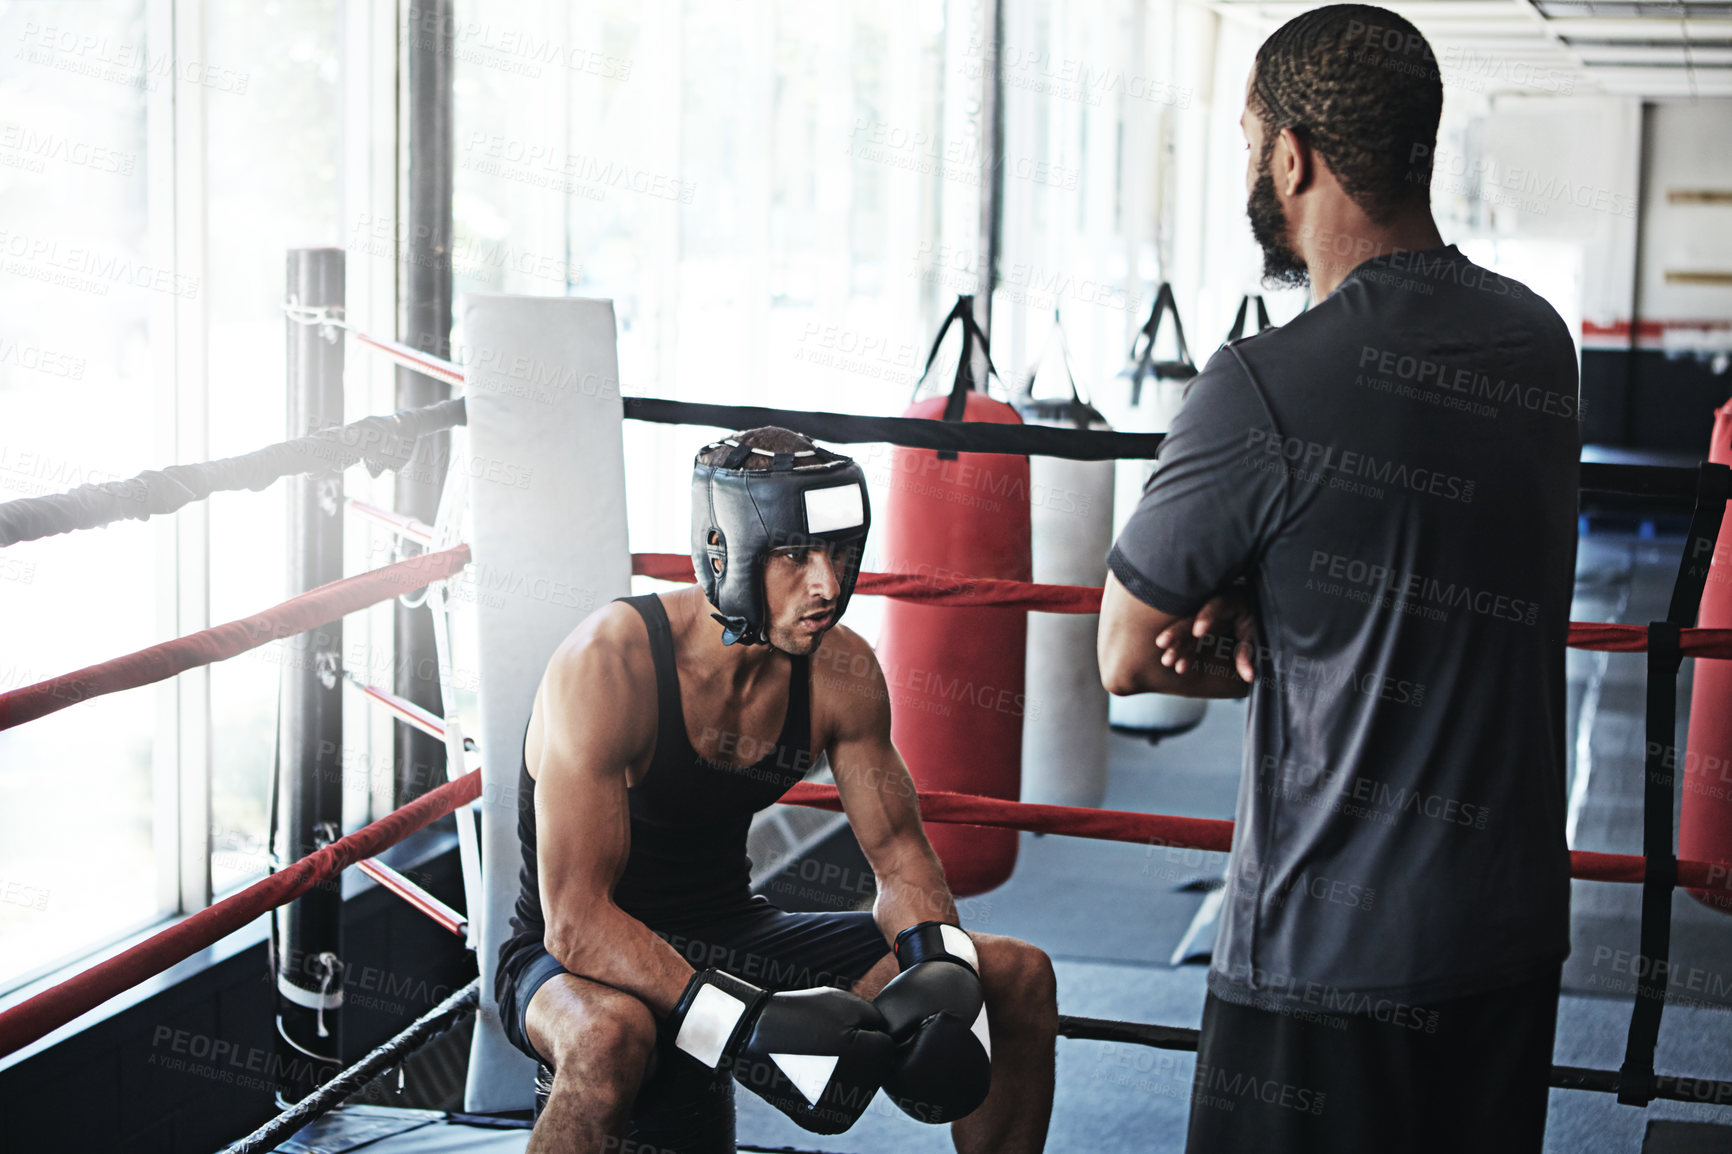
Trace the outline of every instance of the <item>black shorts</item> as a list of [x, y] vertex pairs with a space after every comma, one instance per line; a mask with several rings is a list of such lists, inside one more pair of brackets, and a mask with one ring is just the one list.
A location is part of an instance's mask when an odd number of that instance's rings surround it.
[[[891, 951], [870, 912], [790, 913], [779, 910], [762, 897], [754, 897], [744, 908], [711, 922], [694, 925], [683, 922], [674, 927], [649, 926], [697, 969], [718, 968], [770, 991], [826, 986], [849, 988]], [[663, 1062], [641, 1089], [632, 1113], [632, 1138], [648, 1148], [697, 1152], [733, 1149], [732, 1081], [689, 1062]], [[537, 940], [519, 934], [502, 947], [495, 985], [502, 1021], [508, 1039], [525, 1054], [549, 1066], [526, 1037], [525, 1012], [536, 991], [551, 977], [568, 972]]]
[[1416, 1006], [1377, 1002], [1370, 1013], [1335, 1013], [1302, 1006], [1291, 1013], [1225, 1000], [1212, 993], [1206, 998], [1185, 1149], [1192, 1154], [1295, 1154], [1314, 1151], [1332, 1154], [1458, 1154], [1537, 1154], [1542, 1151], [1561, 967], [1552, 967], [1540, 978], [1487, 993]]

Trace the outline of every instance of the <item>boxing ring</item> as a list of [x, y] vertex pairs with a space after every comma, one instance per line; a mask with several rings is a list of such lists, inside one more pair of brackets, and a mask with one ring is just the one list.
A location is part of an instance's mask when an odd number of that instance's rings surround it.
[[[688, 554], [630, 554], [626, 534], [624, 420], [733, 429], [772, 423], [839, 444], [881, 443], [953, 452], [1035, 454], [1078, 460], [1153, 457], [1160, 435], [858, 416], [620, 396], [611, 302], [479, 295], [464, 299], [461, 319], [473, 362], [463, 367], [357, 331], [356, 344], [465, 391], [462, 398], [324, 429], [250, 454], [0, 504], [0, 545], [166, 513], [218, 491], [264, 488], [280, 477], [323, 474], [361, 462], [373, 473], [406, 466], [418, 439], [447, 428], [466, 429], [462, 453], [453, 452], [438, 521], [432, 525], [350, 500], [348, 508], [422, 553], [324, 585], [252, 615], [0, 695], [0, 729], [17, 726], [96, 696], [142, 687], [338, 621], [350, 613], [424, 590], [433, 614], [448, 716], [440, 718], [381, 688], [354, 682], [381, 710], [445, 743], [449, 781], [75, 977], [0, 1014], [0, 1057], [18, 1050], [355, 865], [476, 950], [481, 977], [229, 1150], [268, 1151], [452, 1023], [476, 1013], [464, 1109], [478, 1115], [523, 1110], [532, 1104], [534, 1065], [504, 1039], [492, 993], [494, 963], [517, 891], [517, 748], [541, 674], [554, 647], [590, 610], [630, 591], [631, 576], [694, 581]], [[1683, 656], [1732, 660], [1732, 630], [1693, 627], [1728, 494], [1728, 468], [1705, 463], [1698, 469], [1584, 464], [1581, 489], [1668, 499], [1695, 507], [1668, 618], [1647, 626], [1572, 621], [1568, 645], [1577, 649], [1648, 654], [1643, 855], [1572, 852], [1572, 878], [1643, 887], [1640, 981], [1621, 1070], [1553, 1066], [1551, 1086], [1609, 1093], [1634, 1106], [1658, 1099], [1732, 1104], [1732, 1081], [1655, 1072], [1654, 1054], [1663, 1006], [1672, 889], [1732, 890], [1732, 863], [1677, 860], [1673, 848], [1675, 679]], [[1226, 821], [921, 791], [917, 799], [925, 821], [1219, 852], [1230, 850], [1233, 825]], [[930, 604], [1076, 614], [1099, 612], [1100, 588], [993, 579], [865, 572], [856, 592]], [[516, 576], [502, 595], [476, 603], [481, 732], [466, 737], [453, 705], [449, 582], [475, 565]], [[454, 911], [375, 859], [380, 852], [448, 814], [457, 814], [466, 908]], [[1195, 1051], [1196, 1029], [1060, 1015], [1061, 1036]], [[524, 469], [544, 496], [530, 501], [516, 484], [476, 483], [474, 462], [504, 460]], [[782, 803], [839, 812], [836, 788], [808, 782], [793, 787]], [[572, 386], [548, 393], [525, 390], [517, 367], [559, 365]], [[289, 323], [347, 329], [339, 311], [295, 308]], [[571, 593], [550, 597], [551, 582]]]

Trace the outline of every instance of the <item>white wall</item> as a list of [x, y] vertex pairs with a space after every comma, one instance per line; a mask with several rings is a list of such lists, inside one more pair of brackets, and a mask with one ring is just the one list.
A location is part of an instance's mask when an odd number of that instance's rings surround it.
[[1494, 99], [1488, 113], [1470, 128], [1462, 154], [1441, 153], [1433, 187], [1463, 192], [1472, 207], [1470, 234], [1504, 241], [1519, 240], [1580, 247], [1580, 316], [1589, 325], [1605, 328], [1628, 322], [1631, 315], [1635, 265], [1641, 118], [1639, 102], [1621, 97], [1504, 96]]
[[1673, 202], [1668, 194], [1683, 190], [1732, 189], [1732, 100], [1721, 100], [1662, 102], [1647, 107], [1648, 165], [1645, 174], [1639, 312], [1644, 323], [1643, 344], [1655, 344], [1670, 351], [1725, 351], [1732, 348], [1732, 286], [1679, 283], [1667, 273], [1732, 271], [1732, 205]]
[[1250, 233], [1246, 210], [1246, 167], [1249, 157], [1240, 124], [1246, 85], [1258, 46], [1273, 27], [1222, 19], [1212, 10], [1186, 7], [1179, 26], [1179, 67], [1200, 98], [1177, 118], [1172, 167], [1172, 279], [1195, 359], [1202, 365], [1224, 337], [1240, 298], [1248, 292], [1266, 292], [1275, 322], [1283, 322], [1299, 311], [1306, 296], [1302, 290], [1266, 291], [1260, 287], [1263, 254]]
[[1732, 346], [1732, 288], [1667, 280], [1667, 273], [1732, 270], [1732, 207], [1670, 201], [1669, 192], [1732, 187], [1732, 100], [1643, 103], [1632, 97], [1503, 96], [1469, 126], [1458, 155], [1441, 150], [1433, 200], [1454, 196], [1466, 209], [1461, 222], [1472, 255], [1528, 282], [1556, 303], [1567, 319], [1577, 319], [1562, 301], [1572, 278], [1578, 285], [1582, 344], [1588, 348], [1628, 348], [1632, 318], [1639, 318], [1638, 345], [1678, 352], [1723, 351]]

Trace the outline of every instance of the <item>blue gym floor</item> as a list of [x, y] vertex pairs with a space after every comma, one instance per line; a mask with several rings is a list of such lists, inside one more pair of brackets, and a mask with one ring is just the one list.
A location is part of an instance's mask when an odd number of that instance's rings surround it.
[[[1056, 961], [1061, 1012], [1195, 1027], [1204, 998], [1204, 966], [1171, 962], [1206, 899], [1194, 882], [1220, 876], [1221, 855], [1024, 834], [1016, 874], [999, 891], [963, 902], [963, 921], [971, 928], [1023, 937], [1045, 948]], [[1060, 1039], [1050, 1150], [1151, 1154], [1182, 1150], [1194, 1055], [1114, 1044]], [[1644, 657], [1570, 651], [1571, 776], [1576, 810], [1574, 849], [1639, 854]], [[1634, 886], [1577, 882], [1573, 894], [1574, 951], [1566, 970], [1554, 1062], [1613, 1069], [1620, 1066], [1634, 985], [1612, 959], [1637, 947], [1640, 891]], [[1243, 705], [1216, 703], [1198, 730], [1153, 746], [1115, 735], [1107, 807], [1217, 818], [1232, 817], [1245, 712]], [[1622, 1154], [1732, 1150], [1732, 1108], [1657, 1102], [1645, 1110], [1622, 1106], [1609, 1094], [1553, 1090], [1545, 1150], [1565, 1154]], [[1581, 541], [1573, 619], [1643, 623], [1663, 616], [1682, 542], [1598, 534]], [[849, 1133], [829, 1139], [807, 1134], [749, 1094], [737, 1094], [739, 1141], [753, 1146], [867, 1154], [919, 1154], [951, 1150], [946, 1128], [919, 1125], [882, 1098]], [[1656, 1065], [1661, 1072], [1732, 1079], [1732, 1002], [1686, 989], [1680, 976], [1681, 1001], [1667, 1006]], [[1680, 894], [1674, 899], [1673, 972], [1707, 974], [1706, 986], [1732, 986], [1732, 921]], [[518, 1152], [526, 1146], [525, 1132], [471, 1129], [397, 1111], [414, 1130], [365, 1145], [370, 1154], [417, 1154], [446, 1150]], [[281, 1147], [299, 1153], [355, 1149], [337, 1135], [338, 1123], [319, 1141]], [[1678, 741], [1683, 742], [1693, 662], [1686, 660], [1680, 681]], [[1664, 1125], [1675, 1120], [1711, 1125], [1713, 1129]]]

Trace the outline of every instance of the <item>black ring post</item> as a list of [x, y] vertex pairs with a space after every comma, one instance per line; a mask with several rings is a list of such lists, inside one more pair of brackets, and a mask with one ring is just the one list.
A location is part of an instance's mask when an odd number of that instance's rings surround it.
[[1677, 878], [1677, 859], [1673, 851], [1674, 735], [1676, 716], [1676, 678], [1681, 662], [1678, 626], [1668, 622], [1651, 622], [1648, 628], [1646, 730], [1644, 777], [1643, 851], [1645, 859], [1638, 966], [1638, 985], [1618, 1087], [1618, 1098], [1621, 1104], [1646, 1106], [1653, 1097], [1654, 1059], [1667, 985], [1672, 894]]
[[[276, 788], [271, 849], [273, 869], [281, 869], [342, 836], [342, 624], [340, 620], [284, 640]], [[342, 985], [340, 884], [320, 887], [273, 911], [273, 978], [276, 995], [276, 1049], [281, 1062], [277, 1094], [279, 1104], [301, 1100], [340, 1066]], [[293, 477], [286, 485], [288, 506], [288, 593], [297, 595], [343, 577], [343, 477], [339, 469]], [[287, 426], [291, 438], [343, 424], [343, 333], [334, 326], [300, 324], [291, 319], [287, 326]], [[288, 294], [291, 304], [341, 313], [345, 299], [345, 253], [341, 248], [295, 249], [288, 252]]]
[[1673, 808], [1676, 800], [1676, 716], [1677, 676], [1681, 666], [1680, 630], [1695, 625], [1726, 502], [1732, 469], [1704, 461], [1697, 477], [1697, 498], [1666, 619], [1648, 626], [1643, 807], [1643, 853], [1645, 858], [1636, 995], [1627, 1036], [1625, 1057], [1616, 1083], [1619, 1103], [1644, 1107], [1656, 1096], [1654, 1059], [1668, 984], [1672, 898], [1678, 880]]
[[[408, 346], [443, 359], [449, 359], [453, 290], [451, 255], [453, 239], [453, 77], [456, 21], [455, 0], [409, 0], [407, 60], [407, 170], [404, 238], [400, 255], [399, 338]], [[394, 611], [394, 692], [440, 717], [444, 713], [431, 612], [425, 605], [410, 609], [398, 602]], [[436, 517], [450, 451], [450, 434], [440, 432], [420, 439], [410, 465], [397, 474], [394, 511], [432, 523]], [[444, 744], [411, 726], [399, 724], [396, 728], [394, 804], [401, 807], [447, 779]], [[397, 368], [397, 407], [422, 408], [450, 398], [450, 386], [409, 368]]]

